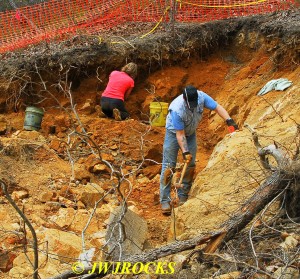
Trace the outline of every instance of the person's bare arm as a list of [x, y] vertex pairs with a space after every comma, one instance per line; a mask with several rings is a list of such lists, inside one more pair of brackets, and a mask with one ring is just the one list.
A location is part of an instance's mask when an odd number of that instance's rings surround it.
[[235, 122], [229, 115], [227, 111], [220, 105], [218, 104], [216, 109], [215, 110], [218, 114], [221, 117], [225, 120], [228, 127], [230, 133], [231, 133], [239, 129], [237, 124]]
[[125, 93], [124, 99], [126, 100], [130, 94], [133, 88], [129, 88]]
[[219, 116], [225, 120], [229, 119], [230, 117], [228, 113], [222, 106], [218, 104], [216, 109], [215, 110]]
[[185, 134], [185, 131], [183, 130], [177, 130], [176, 133], [176, 137], [179, 145], [183, 153], [189, 151], [188, 148], [187, 142]]
[[189, 151], [188, 146], [184, 130], [177, 130], [176, 132], [176, 136], [177, 140], [182, 152], [185, 163], [190, 164], [193, 158], [192, 154]]

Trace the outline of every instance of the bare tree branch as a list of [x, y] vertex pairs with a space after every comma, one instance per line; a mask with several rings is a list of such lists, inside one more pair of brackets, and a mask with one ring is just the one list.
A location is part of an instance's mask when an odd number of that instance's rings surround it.
[[39, 278], [38, 271], [38, 242], [36, 234], [34, 229], [30, 222], [23, 212], [20, 209], [11, 197], [8, 192], [6, 183], [2, 180], [0, 178], [0, 181], [1, 187], [6, 197], [9, 202], [14, 208], [18, 213], [24, 221], [30, 230], [33, 238], [33, 242], [34, 260], [33, 266], [34, 270], [33, 277], [34, 279], [38, 279]]

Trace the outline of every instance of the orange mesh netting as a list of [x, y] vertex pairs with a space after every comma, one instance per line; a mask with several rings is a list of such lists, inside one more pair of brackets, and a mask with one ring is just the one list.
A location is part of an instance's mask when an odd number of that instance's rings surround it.
[[[177, 22], [206, 22], [214, 20], [273, 12], [276, 11], [289, 9], [295, 5], [295, 0], [259, 0], [255, 1], [247, 0], [189, 0], [185, 1], [177, 0], [50, 0], [50, 1], [38, 4], [0, 13], [0, 53], [20, 48], [43, 41], [47, 41], [56, 39], [60, 40], [76, 34], [99, 34], [125, 22], [152, 22], [156, 26], [163, 21], [168, 22], [172, 18]], [[133, 30], [126, 30], [128, 34]]]

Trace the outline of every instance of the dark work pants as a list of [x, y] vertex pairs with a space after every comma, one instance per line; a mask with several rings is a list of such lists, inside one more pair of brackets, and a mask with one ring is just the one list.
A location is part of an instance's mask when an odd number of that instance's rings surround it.
[[101, 108], [104, 114], [109, 117], [112, 118], [113, 118], [113, 109], [116, 108], [120, 111], [122, 121], [129, 117], [129, 114], [125, 107], [125, 105], [123, 101], [119, 99], [115, 99], [106, 97], [101, 97]]

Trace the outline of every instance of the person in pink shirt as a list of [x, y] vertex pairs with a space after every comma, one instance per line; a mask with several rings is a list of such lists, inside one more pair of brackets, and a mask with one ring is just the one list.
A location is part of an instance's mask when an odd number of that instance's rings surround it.
[[126, 110], [124, 101], [127, 99], [131, 92], [134, 87], [134, 80], [137, 75], [137, 65], [131, 62], [127, 64], [119, 71], [114, 71], [110, 74], [108, 83], [101, 97], [101, 108], [103, 113], [107, 116], [114, 119], [119, 120], [124, 120], [129, 118], [129, 112]]

